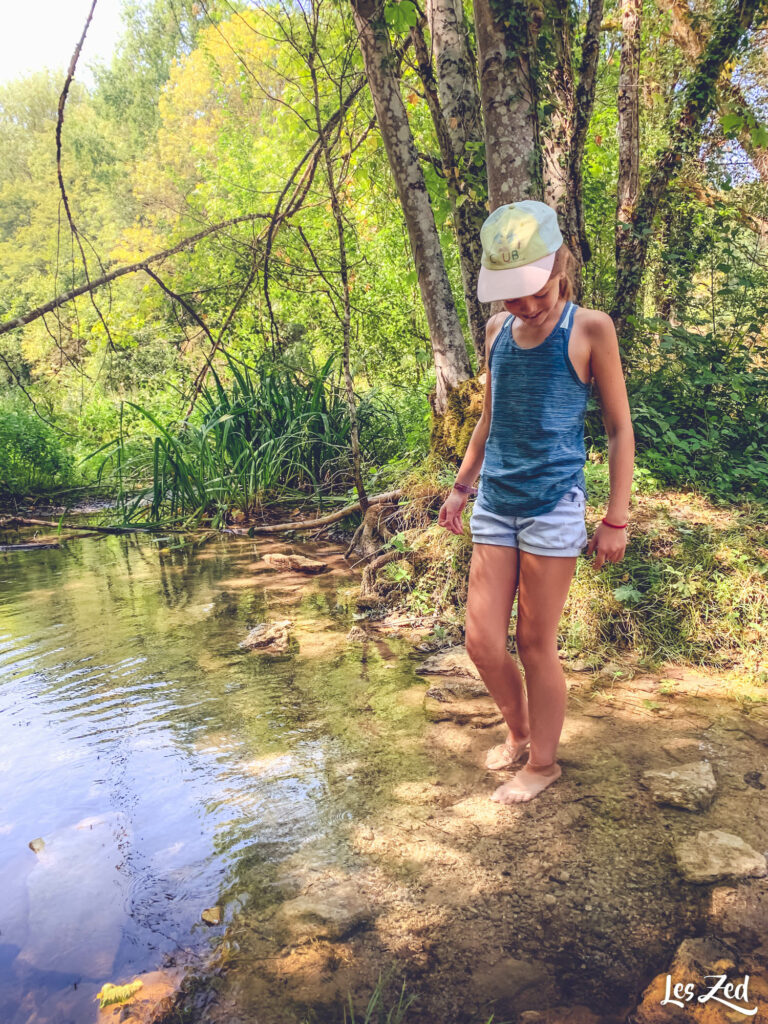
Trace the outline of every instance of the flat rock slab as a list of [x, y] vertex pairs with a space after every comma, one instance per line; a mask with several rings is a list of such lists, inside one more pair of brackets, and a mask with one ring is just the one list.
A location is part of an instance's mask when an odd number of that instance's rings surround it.
[[503, 717], [492, 698], [447, 701], [425, 696], [425, 712], [427, 720], [432, 722], [451, 721], [464, 725], [473, 724], [482, 727], [498, 724], [503, 721]]
[[641, 783], [650, 788], [652, 799], [659, 804], [669, 805], [693, 811], [702, 811], [707, 809], [713, 801], [717, 785], [710, 763], [706, 761], [686, 763], [671, 769], [644, 771]]
[[488, 698], [490, 694], [483, 682], [464, 678], [448, 679], [432, 685], [426, 692], [426, 696], [442, 702], [452, 702], [458, 700], [469, 700], [481, 698]]
[[429, 675], [434, 674], [440, 674], [470, 678], [479, 680], [481, 677], [476, 667], [469, 657], [464, 646], [456, 646], [434, 654], [416, 667], [415, 671], [419, 674]]
[[685, 762], [689, 763], [695, 758], [701, 754], [701, 741], [691, 737], [675, 737], [662, 743], [661, 748], [666, 754], [678, 762]]
[[300, 945], [315, 939], [327, 939], [332, 941], [341, 939], [359, 925], [369, 920], [373, 915], [373, 910], [360, 894], [358, 886], [353, 882], [345, 882], [327, 888], [316, 894], [299, 896], [282, 904], [269, 922], [270, 930], [283, 945]]
[[288, 630], [292, 624], [292, 620], [279, 620], [272, 623], [262, 623], [253, 628], [239, 645], [242, 648], [251, 650], [256, 649], [269, 650], [270, 653], [282, 653], [287, 650], [289, 638]]
[[767, 858], [747, 844], [738, 836], [718, 830], [701, 830], [693, 837], [679, 841], [674, 850], [678, 871], [689, 881], [701, 884], [732, 878], [761, 877], [768, 873]]
[[317, 560], [310, 559], [304, 556], [288, 553], [269, 553], [263, 556], [263, 561], [272, 569], [288, 570], [310, 574], [315, 574], [327, 571], [329, 567], [327, 563]]

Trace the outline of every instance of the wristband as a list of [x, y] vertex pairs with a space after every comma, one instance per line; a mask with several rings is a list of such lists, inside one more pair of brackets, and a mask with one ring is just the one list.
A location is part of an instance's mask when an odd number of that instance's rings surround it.
[[452, 488], [462, 493], [476, 496], [478, 492], [477, 493], [477, 489], [468, 485], [455, 482]]
[[602, 523], [610, 527], [619, 529], [623, 529], [627, 527], [628, 523], [626, 523], [620, 526], [616, 524], [609, 523], [604, 517], [602, 520]]

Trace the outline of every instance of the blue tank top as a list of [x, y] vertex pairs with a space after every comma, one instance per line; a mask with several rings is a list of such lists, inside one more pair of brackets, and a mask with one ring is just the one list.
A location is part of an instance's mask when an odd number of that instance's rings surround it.
[[584, 440], [584, 419], [590, 386], [579, 379], [568, 355], [568, 346], [576, 305], [567, 300], [556, 326], [544, 341], [532, 348], [521, 348], [513, 339], [511, 329], [513, 316], [508, 317], [493, 343], [488, 360], [487, 372], [491, 374], [491, 421], [481, 472], [477, 501], [490, 511], [500, 515], [539, 515], [551, 511], [574, 485], [579, 485], [588, 497], [583, 468], [586, 460]]

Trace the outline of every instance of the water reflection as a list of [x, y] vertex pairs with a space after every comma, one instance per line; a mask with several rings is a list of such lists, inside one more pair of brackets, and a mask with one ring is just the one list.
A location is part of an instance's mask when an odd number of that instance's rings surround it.
[[[404, 661], [396, 673], [377, 649], [346, 642], [352, 612], [342, 599], [351, 574], [337, 551], [313, 544], [293, 547], [312, 557], [330, 557], [332, 572], [311, 579], [265, 569], [260, 555], [286, 546], [280, 541], [214, 540], [196, 550], [159, 550], [149, 539], [101, 536], [65, 543], [61, 549], [0, 555], [0, 865], [6, 898], [0, 909], [0, 1021], [96, 1021], [95, 993], [104, 981], [121, 981], [219, 942], [224, 928], [209, 929], [200, 918], [203, 909], [224, 901], [224, 926], [245, 905], [258, 909], [280, 898], [273, 885], [278, 864], [307, 842], [325, 838], [332, 858], [338, 826], [366, 810], [388, 773], [401, 779], [409, 758], [422, 769], [420, 751], [402, 746], [403, 731], [418, 732], [422, 712], [397, 702], [397, 693], [415, 681]], [[256, 622], [292, 617], [299, 650], [279, 657], [242, 651], [237, 644]], [[27, 844], [39, 836], [46, 846], [35, 855]]]

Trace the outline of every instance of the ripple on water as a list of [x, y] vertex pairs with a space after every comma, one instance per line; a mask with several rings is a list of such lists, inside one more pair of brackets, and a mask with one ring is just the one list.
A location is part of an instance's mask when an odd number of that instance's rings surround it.
[[[281, 897], [274, 885], [275, 867], [309, 843], [329, 843], [370, 797], [381, 776], [369, 766], [382, 755], [385, 771], [394, 765], [388, 731], [403, 728], [403, 711], [394, 712], [397, 693], [412, 677], [385, 672], [381, 654], [372, 645], [363, 664], [360, 648], [346, 643], [349, 613], [335, 598], [335, 588], [350, 579], [339, 560], [324, 577], [292, 579], [255, 569], [255, 559], [279, 542], [215, 541], [200, 553], [163, 552], [136, 537], [82, 538], [64, 549], [7, 557], [0, 617], [0, 704], [4, 725], [0, 789], [0, 871], [11, 893], [0, 910], [0, 1021], [15, 1024], [55, 1022], [64, 1011], [74, 1020], [94, 1020], [94, 994], [105, 981], [123, 982], [186, 950], [205, 952], [221, 933], [200, 923], [201, 910], [231, 900], [233, 908], [262, 905]], [[238, 649], [239, 640], [259, 621], [293, 618], [297, 649], [277, 658]], [[47, 844], [37, 856], [26, 845], [39, 836]], [[414, 730], [421, 726], [421, 713], [409, 710]]]

